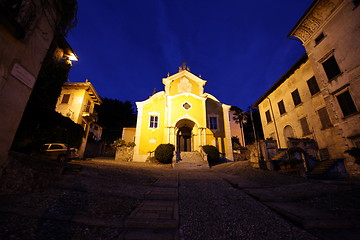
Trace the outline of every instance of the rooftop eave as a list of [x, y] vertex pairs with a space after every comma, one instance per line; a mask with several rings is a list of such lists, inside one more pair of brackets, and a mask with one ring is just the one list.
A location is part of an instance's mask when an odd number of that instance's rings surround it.
[[284, 74], [267, 90], [252, 106], [252, 107], [257, 108], [260, 103], [269, 95], [275, 90], [299, 68], [303, 64], [308, 60], [308, 58], [307, 54], [304, 54], [288, 71]]
[[81, 89], [85, 89], [88, 93], [91, 98], [94, 102], [94, 103], [98, 105], [102, 104], [102, 101], [92, 84], [89, 82], [66, 82], [68, 83], [64, 83], [63, 88], [72, 89], [77, 89], [75, 88]]
[[176, 79], [180, 78], [181, 76], [185, 76], [189, 78], [190, 79], [194, 80], [199, 83], [203, 86], [205, 85], [207, 81], [202, 79], [201, 78], [186, 70], [182, 70], [166, 78], [163, 78], [162, 81], [164, 85], [168, 85], [169, 84]]
[[286, 37], [291, 38], [296, 38], [300, 40], [305, 45], [323, 24], [334, 12], [343, 1], [344, 0], [315, 0], [304, 14]]

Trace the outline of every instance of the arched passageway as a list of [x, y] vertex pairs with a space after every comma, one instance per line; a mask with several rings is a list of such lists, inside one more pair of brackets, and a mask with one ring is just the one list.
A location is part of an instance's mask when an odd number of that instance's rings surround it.
[[176, 150], [179, 152], [189, 152], [193, 150], [193, 133], [192, 133], [195, 123], [192, 121], [188, 119], [183, 119], [178, 121], [176, 125], [177, 133]]

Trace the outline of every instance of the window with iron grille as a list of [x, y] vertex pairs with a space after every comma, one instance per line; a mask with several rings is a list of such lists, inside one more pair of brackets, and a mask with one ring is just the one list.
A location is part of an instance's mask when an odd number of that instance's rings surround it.
[[65, 104], [69, 103], [70, 95], [71, 94], [64, 94], [62, 99], [61, 104]]
[[149, 127], [152, 128], [158, 128], [158, 116], [154, 115], [152, 115], [150, 116], [150, 120]]
[[217, 117], [211, 117], [210, 116], [209, 121], [210, 126], [209, 126], [211, 130], [216, 130], [218, 128], [217, 125]]
[[322, 125], [322, 129], [326, 129], [331, 127], [333, 126], [330, 120], [326, 107], [324, 107], [322, 108], [317, 111]]
[[340, 74], [341, 72], [341, 71], [334, 56], [332, 56], [325, 61], [322, 64], [328, 79], [330, 81]]
[[293, 100], [295, 106], [299, 105], [301, 102], [300, 94], [299, 93], [297, 89], [291, 93]]
[[279, 103], [278, 101], [278, 104], [280, 115], [285, 114], [283, 113], [287, 113], [286, 112], [283, 100], [282, 99]]
[[309, 128], [308, 121], [307, 123], [307, 119], [308, 118], [304, 117], [300, 119], [301, 129], [302, 127], [303, 136], [306, 136], [311, 134], [311, 132]]
[[272, 121], [271, 117], [270, 112], [268, 109], [265, 113], [266, 117], [267, 123], [270, 123]]
[[341, 109], [344, 117], [357, 112], [357, 111], [356, 107], [353, 101], [349, 91], [348, 90], [344, 92], [338, 95], [337, 94], [337, 99], [339, 103]]
[[320, 90], [315, 77], [314, 76], [307, 81], [307, 82], [311, 95], [314, 95], [320, 91]]

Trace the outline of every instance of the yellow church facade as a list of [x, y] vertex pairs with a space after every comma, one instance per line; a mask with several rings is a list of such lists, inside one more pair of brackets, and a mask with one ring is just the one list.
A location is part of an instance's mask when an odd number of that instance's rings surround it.
[[202, 145], [215, 145], [223, 155], [228, 159], [233, 161], [230, 126], [229, 121], [229, 111], [231, 106], [222, 103], [210, 94], [204, 92], [204, 87], [206, 81], [195, 75], [190, 72], [189, 67], [184, 65], [179, 68], [179, 72], [175, 74], [163, 79], [162, 82], [165, 86], [165, 91], [158, 92], [142, 102], [136, 102], [138, 113], [135, 134], [135, 144], [133, 161], [146, 161], [151, 152], [155, 151], [156, 147], [160, 144], [170, 143], [174, 145], [177, 152], [185, 152], [198, 151]]

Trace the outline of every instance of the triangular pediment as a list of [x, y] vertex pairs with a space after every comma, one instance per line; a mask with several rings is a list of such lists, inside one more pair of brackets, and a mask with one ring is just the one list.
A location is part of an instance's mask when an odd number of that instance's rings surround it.
[[199, 96], [203, 95], [204, 91], [204, 88], [203, 88], [206, 83], [206, 81], [188, 71], [189, 70], [182, 70], [177, 73], [166, 78], [163, 78], [163, 84], [165, 85], [165, 89], [166, 95], [175, 95], [183, 93], [191, 93]]

